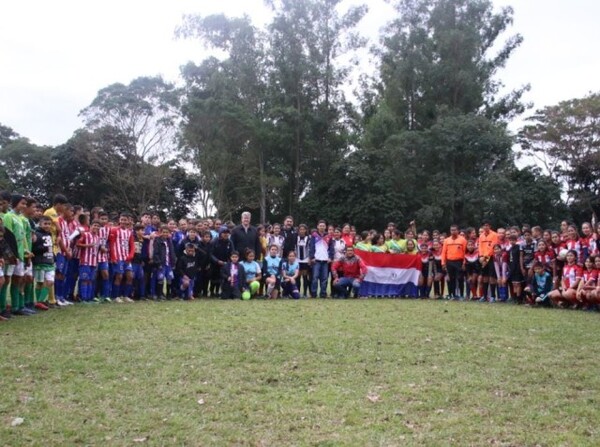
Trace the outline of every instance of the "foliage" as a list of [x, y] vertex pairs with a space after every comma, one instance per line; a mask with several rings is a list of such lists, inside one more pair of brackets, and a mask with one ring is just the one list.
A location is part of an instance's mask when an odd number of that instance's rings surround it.
[[552, 177], [564, 185], [572, 213], [579, 221], [588, 220], [592, 213], [600, 215], [600, 93], [594, 93], [582, 98], [573, 99], [539, 110], [528, 120], [529, 124], [524, 127], [519, 135], [520, 145], [524, 155], [531, 157]]

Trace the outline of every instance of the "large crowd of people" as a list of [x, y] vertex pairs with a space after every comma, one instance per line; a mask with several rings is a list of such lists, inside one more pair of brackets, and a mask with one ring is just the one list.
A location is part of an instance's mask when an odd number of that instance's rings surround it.
[[79, 303], [130, 303], [146, 300], [194, 299], [202, 297], [229, 299], [276, 298], [361, 297], [361, 284], [370, 269], [361, 258], [362, 251], [419, 257], [421, 267], [420, 278], [409, 298], [466, 300], [482, 302], [511, 302], [536, 306], [595, 309], [600, 302], [600, 228], [585, 222], [580, 228], [565, 221], [557, 231], [526, 225], [492, 230], [488, 221], [477, 228], [461, 228], [452, 224], [448, 232], [419, 230], [413, 221], [404, 230], [389, 222], [383, 231], [370, 230], [357, 233], [355, 227], [347, 223], [336, 227], [321, 219], [313, 229], [305, 224], [294, 225], [293, 217], [287, 216], [282, 224], [252, 226], [250, 212], [243, 213], [240, 224], [213, 219], [186, 219], [161, 221], [160, 214], [151, 212], [135, 216], [128, 213], [110, 214], [100, 208], [88, 210], [72, 205], [64, 195], [56, 195], [50, 208], [44, 210], [35, 199], [4, 191], [0, 195], [0, 321]]

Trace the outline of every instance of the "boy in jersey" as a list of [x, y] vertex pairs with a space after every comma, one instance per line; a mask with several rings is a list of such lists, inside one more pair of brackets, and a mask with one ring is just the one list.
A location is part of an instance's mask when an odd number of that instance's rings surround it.
[[16, 254], [17, 262], [13, 265], [9, 265], [6, 269], [6, 281], [3, 288], [8, 287], [7, 283], [10, 276], [11, 311], [13, 315], [32, 315], [36, 313], [34, 310], [25, 308], [23, 289], [24, 284], [23, 279], [25, 271], [25, 263], [29, 258], [29, 251], [26, 236], [25, 222], [21, 215], [26, 206], [26, 200], [21, 194], [13, 194], [11, 197], [11, 204], [12, 210], [2, 216], [5, 229], [11, 232], [15, 236], [17, 252]]
[[145, 227], [141, 224], [136, 224], [133, 229], [135, 234], [134, 241], [134, 255], [132, 261], [132, 268], [134, 291], [134, 296], [140, 300], [146, 300], [146, 284], [144, 271], [144, 267], [147, 262], [147, 260], [144, 255], [143, 248], [145, 239], [144, 238], [144, 233]]
[[55, 265], [53, 241], [51, 231], [53, 223], [49, 216], [41, 216], [39, 223], [39, 228], [36, 232], [35, 242], [32, 243], [33, 261], [33, 267], [34, 279], [36, 283], [37, 303], [45, 303], [48, 299], [49, 291], [53, 289], [55, 273]]
[[84, 231], [79, 237], [76, 244], [78, 249], [79, 261], [79, 292], [81, 300], [85, 303], [100, 302], [98, 298], [94, 297], [94, 284], [98, 262], [98, 257], [100, 246], [99, 230], [100, 228], [100, 221], [98, 220], [92, 223], [89, 231]]
[[163, 225], [160, 230], [160, 237], [154, 240], [153, 251], [153, 261], [155, 268], [156, 286], [157, 290], [156, 293], [159, 299], [164, 299], [164, 284], [166, 281], [166, 297], [171, 299], [171, 284], [174, 278], [174, 270], [176, 263], [176, 258], [170, 231], [168, 226]]
[[56, 256], [56, 266], [55, 289], [56, 298], [58, 306], [65, 306], [74, 304], [66, 299], [68, 296], [67, 281], [69, 261], [72, 256], [72, 250], [69, 244], [71, 234], [74, 230], [73, 213], [73, 206], [69, 204], [64, 204], [62, 215], [58, 217], [58, 232], [57, 243], [60, 249], [59, 253]]
[[96, 296], [100, 297], [100, 301], [110, 302], [111, 289], [109, 269], [109, 258], [108, 237], [110, 230], [108, 213], [104, 211], [100, 211], [98, 214], [98, 219], [100, 226], [98, 234], [99, 236], [99, 247], [98, 260], [97, 275], [99, 280], [97, 283], [98, 286]]
[[[119, 218], [119, 226], [111, 228], [108, 237], [108, 242], [112, 271], [114, 276], [112, 287], [112, 297], [115, 302], [120, 303], [134, 301], [130, 298], [132, 287], [132, 267], [131, 262], [135, 253], [135, 249], [133, 233], [129, 226], [129, 213], [122, 213]], [[122, 289], [123, 280], [125, 282]]]

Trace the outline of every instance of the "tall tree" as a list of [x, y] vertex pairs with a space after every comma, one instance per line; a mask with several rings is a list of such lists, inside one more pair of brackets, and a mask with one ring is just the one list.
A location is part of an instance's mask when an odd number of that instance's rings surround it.
[[525, 155], [530, 157], [543, 167], [547, 174], [559, 181], [564, 186], [573, 213], [580, 220], [586, 220], [594, 213], [600, 217], [600, 93], [593, 93], [585, 97], [563, 101], [556, 105], [539, 110], [527, 120], [528, 124], [522, 129], [519, 135], [521, 149]]

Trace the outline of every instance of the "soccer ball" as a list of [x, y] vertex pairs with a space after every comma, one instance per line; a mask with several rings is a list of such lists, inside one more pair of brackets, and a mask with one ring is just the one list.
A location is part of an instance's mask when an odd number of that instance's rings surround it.
[[245, 300], [250, 300], [251, 296], [251, 293], [248, 291], [244, 291], [242, 294], [242, 299]]
[[558, 259], [562, 261], [564, 261], [566, 258], [566, 254], [567, 256], [568, 250], [565, 248], [564, 248], [560, 250], [558, 254]]

